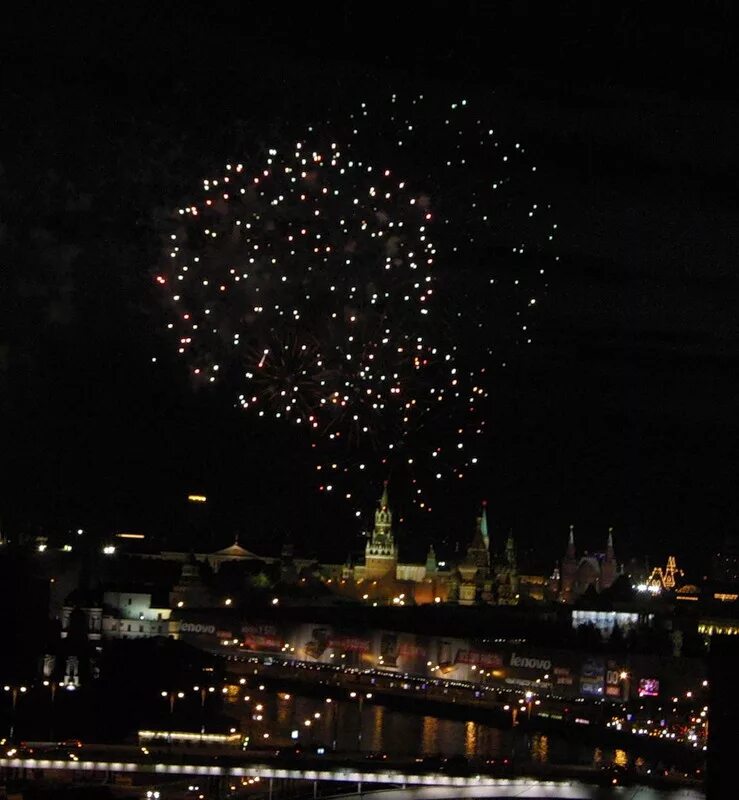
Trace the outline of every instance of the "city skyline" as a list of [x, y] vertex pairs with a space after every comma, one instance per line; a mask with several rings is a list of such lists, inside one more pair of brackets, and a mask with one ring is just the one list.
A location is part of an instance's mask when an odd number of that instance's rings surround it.
[[27, 0], [5, 14], [0, 126], [9, 145], [0, 157], [0, 621], [0, 797], [82, 796], [156, 800], [284, 800], [383, 790], [401, 799], [529, 796], [721, 799], [736, 795], [739, 631], [739, 495], [736, 491], [739, 377], [737, 152], [739, 8], [724, 0], [678, 10], [640, 2], [535, 4], [525, 0], [311, 5], [237, 2], [64, 5]]
[[[463, 96], [498, 120], [501, 138], [522, 143], [537, 164], [543, 193], [558, 225], [557, 261], [533, 321], [531, 346], [506, 350], [506, 368], [496, 368], [489, 401], [490, 444], [470, 482], [447, 493], [430, 519], [411, 519], [409, 497], [398, 490], [396, 503], [410, 537], [422, 539], [473, 518], [475, 505], [487, 497], [502, 530], [513, 529], [523, 548], [550, 548], [549, 559], [559, 556], [559, 537], [573, 521], [585, 536], [614, 526], [623, 550], [706, 560], [734, 529], [737, 510], [732, 481], [734, 424], [733, 206], [722, 187], [735, 159], [726, 134], [735, 105], [722, 70], [711, 70], [727, 53], [692, 40], [686, 58], [667, 67], [672, 42], [660, 39], [658, 20], [594, 19], [593, 34], [614, 61], [591, 59], [589, 71], [578, 70], [578, 54], [594, 55], [588, 40], [569, 50], [537, 30], [537, 48], [499, 50], [491, 63], [473, 32], [478, 11], [462, 13], [451, 57], [436, 47], [443, 30], [429, 17], [423, 70], [412, 55], [390, 45], [407, 21], [402, 13], [381, 47], [351, 56], [340, 36], [330, 54], [320, 47], [344, 25], [379, 30], [359, 12], [303, 41], [298, 27], [286, 29], [284, 41], [296, 44], [273, 52], [233, 7], [209, 15], [223, 42], [249, 41], [250, 61], [242, 63], [215, 42], [195, 48], [186, 63], [157, 59], [151, 44], [172, 55], [192, 39], [196, 13], [179, 15], [174, 26], [164, 10], [143, 21], [133, 13], [94, 20], [87, 26], [53, 13], [20, 28], [7, 78], [19, 138], [17, 158], [4, 164], [3, 195], [11, 268], [3, 278], [11, 308], [3, 333], [0, 386], [7, 422], [2, 435], [12, 468], [0, 489], [0, 513], [6, 530], [34, 533], [56, 529], [177, 531], [174, 521], [188, 493], [206, 493], [218, 536], [291, 534], [340, 548], [348, 530], [358, 532], [349, 509], [314, 492], [311, 454], [293, 431], [255, 427], [219, 390], [193, 392], [184, 371], [160, 336], [163, 319], [149, 280], [160, 250], [155, 222], [201, 178], [256, 141], [269, 141], [275, 123], [300, 130], [327, 111], [327, 85], [334, 104], [378, 95], [378, 77], [391, 89]], [[494, 13], [513, 38], [526, 37], [510, 5]], [[223, 57], [228, 81], [203, 69], [214, 51]], [[45, 42], [47, 61], [36, 61], [26, 41], [36, 36]], [[721, 29], [711, 15], [690, 23], [709, 32]], [[369, 514], [376, 489], [358, 484]], [[260, 83], [249, 80], [252, 61], [260, 62]], [[707, 59], [700, 69], [691, 61], [698, 51]], [[194, 113], [205, 102], [208, 115]]]

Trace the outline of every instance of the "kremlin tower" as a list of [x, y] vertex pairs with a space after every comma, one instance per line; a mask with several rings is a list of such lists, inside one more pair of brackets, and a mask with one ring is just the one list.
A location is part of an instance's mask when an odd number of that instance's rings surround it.
[[364, 577], [368, 579], [377, 579], [390, 574], [395, 577], [398, 558], [397, 550], [392, 530], [392, 512], [389, 507], [388, 490], [388, 482], [385, 481], [382, 495], [375, 513], [375, 523], [371, 538], [367, 543], [365, 550], [365, 564]]

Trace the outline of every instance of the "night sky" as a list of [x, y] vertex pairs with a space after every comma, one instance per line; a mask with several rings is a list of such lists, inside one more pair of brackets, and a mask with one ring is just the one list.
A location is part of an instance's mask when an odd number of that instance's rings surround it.
[[536, 318], [534, 344], [514, 352], [494, 384], [491, 421], [494, 432], [484, 471], [421, 523], [410, 518], [401, 533], [401, 553], [420, 555], [430, 539], [452, 545], [471, 536], [478, 500], [488, 498], [494, 538], [512, 529], [529, 560], [546, 569], [562, 551], [571, 522], [580, 547], [599, 550], [612, 524], [618, 557], [647, 555], [655, 562], [676, 551], [696, 575], [726, 533], [736, 533], [737, 255], [736, 130], [739, 106], [733, 84], [736, 14], [731, 3], [705, 2], [699, 19], [649, 18], [639, 3], [593, 5], [586, 13], [574, 2], [543, 13], [529, 3], [427, 3], [423, 17], [382, 4], [342, 3], [330, 12], [216, 3], [197, 11], [182, 4], [107, 7], [91, 16], [76, 8], [28, 4], [8, 30], [2, 122], [5, 145], [0, 159], [0, 410], [2, 414], [0, 517], [6, 534], [59, 532], [83, 526], [96, 536], [125, 529], [167, 535], [174, 544], [188, 525], [185, 495], [193, 491], [206, 493], [212, 542], [224, 546], [238, 532], [244, 545], [268, 552], [289, 532], [300, 550], [340, 559], [360, 546], [359, 527], [346, 511], [314, 493], [297, 433], [256, 424], [233, 408], [227, 392], [194, 392], [162, 336], [162, 312], [150, 278], [159, 253], [157, 222], [202, 175], [281, 127], [316, 119], [329, 109], [392, 88], [463, 93], [499, 119], [502, 131], [537, 155], [543, 191], [559, 222], [558, 260]]

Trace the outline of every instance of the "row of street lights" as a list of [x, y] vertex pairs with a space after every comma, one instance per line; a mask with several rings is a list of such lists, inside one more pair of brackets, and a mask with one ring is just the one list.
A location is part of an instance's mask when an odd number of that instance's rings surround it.
[[[13, 739], [15, 731], [16, 713], [18, 698], [27, 695], [33, 687], [23, 684], [4, 684], [2, 690], [10, 695], [12, 704], [12, 711], [9, 728], [9, 741]], [[42, 683], [43, 686], [49, 688], [52, 707], [52, 710], [55, 702], [57, 687], [62, 686], [69, 690], [73, 690], [77, 688], [72, 684], [65, 684], [46, 679]], [[53, 738], [53, 715], [50, 715], [50, 738]]]
[[[204, 715], [206, 699], [211, 695], [216, 694], [216, 687], [210, 686], [192, 685], [192, 691], [199, 694], [200, 698], [201, 716], [201, 734], [205, 734], [205, 719]], [[186, 691], [178, 690], [162, 690], [160, 693], [161, 697], [169, 701], [170, 713], [170, 719], [174, 713], [175, 703], [179, 700], [183, 700], [187, 695]], [[225, 695], [229, 690], [224, 686], [220, 692]]]

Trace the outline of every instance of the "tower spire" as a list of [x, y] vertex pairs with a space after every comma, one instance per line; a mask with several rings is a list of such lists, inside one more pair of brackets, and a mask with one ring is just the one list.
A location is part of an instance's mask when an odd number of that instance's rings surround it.
[[606, 551], [604, 559], [601, 566], [601, 588], [608, 588], [612, 585], [616, 578], [617, 569], [613, 541], [613, 528], [609, 526]]
[[567, 547], [566, 552], [566, 557], [570, 559], [574, 559], [575, 557], [574, 525], [569, 525], [569, 534]]
[[392, 512], [389, 507], [388, 486], [387, 479], [383, 485], [383, 492], [374, 515], [375, 522], [371, 537], [365, 548], [365, 577], [374, 578], [381, 577], [390, 572], [395, 578], [395, 570], [397, 562], [397, 551], [392, 530]]
[[436, 555], [435, 550], [432, 543], [428, 551], [426, 559], [426, 574], [428, 575], [436, 573], [438, 569], [438, 564]]
[[485, 547], [489, 549], [489, 537], [487, 515], [487, 500], [482, 500], [482, 509], [480, 521], [480, 531], [485, 544]]
[[574, 525], [570, 525], [569, 532], [568, 542], [565, 555], [561, 562], [560, 582], [558, 595], [562, 602], [571, 602], [572, 600], [577, 568], [576, 555], [574, 537]]
[[511, 566], [515, 566], [516, 557], [515, 552], [515, 545], [514, 541], [513, 532], [510, 528], [506, 544], [506, 559], [507, 563]]
[[392, 512], [389, 507], [388, 486], [388, 481], [384, 481], [383, 492], [375, 512], [375, 523], [372, 538], [373, 544], [391, 547], [393, 546], [392, 526]]

